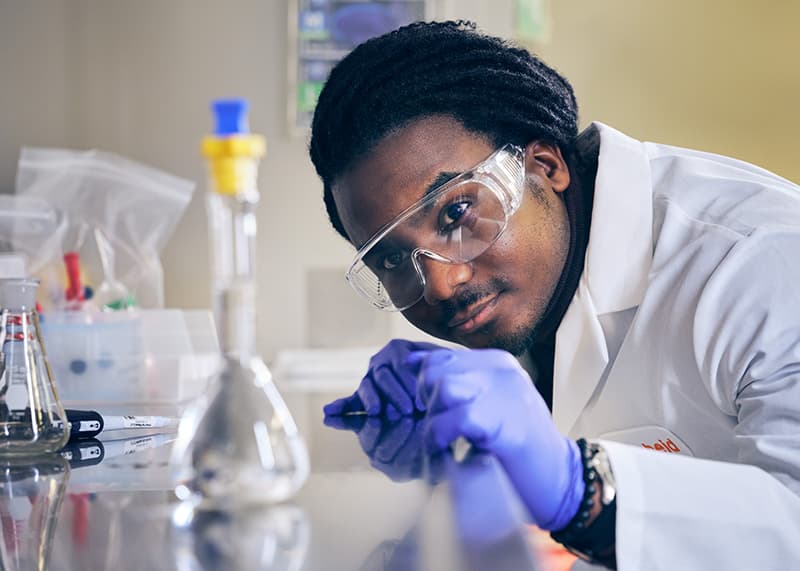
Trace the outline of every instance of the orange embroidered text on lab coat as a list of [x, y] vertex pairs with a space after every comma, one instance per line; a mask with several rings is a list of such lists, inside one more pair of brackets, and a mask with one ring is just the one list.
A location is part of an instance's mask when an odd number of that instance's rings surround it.
[[656, 442], [650, 445], [643, 443], [640, 444], [646, 448], [653, 450], [666, 452], [671, 453], [677, 453], [682, 450], [669, 438], [665, 442], [660, 439]]

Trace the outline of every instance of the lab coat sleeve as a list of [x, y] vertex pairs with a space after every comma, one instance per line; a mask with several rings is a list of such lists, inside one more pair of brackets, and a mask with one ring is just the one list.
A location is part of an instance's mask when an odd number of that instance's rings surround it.
[[800, 499], [769, 474], [757, 467], [665, 454], [614, 442], [601, 441], [607, 450], [618, 487], [616, 545], [618, 569], [622, 571], [645, 570], [709, 570], [713, 569], [770, 570], [795, 569], [800, 558]]
[[800, 566], [800, 370], [800, 230], [791, 227], [756, 231], [739, 241], [706, 281], [697, 305], [693, 326], [695, 357], [700, 375], [716, 405], [732, 419], [738, 455], [723, 462], [660, 453], [608, 442], [609, 455], [618, 485], [617, 554], [619, 569], [794, 569]]

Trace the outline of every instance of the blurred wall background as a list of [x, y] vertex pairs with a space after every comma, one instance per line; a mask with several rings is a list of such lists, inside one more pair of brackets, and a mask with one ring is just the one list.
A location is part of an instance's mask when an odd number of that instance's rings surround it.
[[[0, 0], [0, 192], [12, 192], [19, 149], [22, 145], [105, 149], [197, 181], [196, 196], [163, 255], [168, 306], [199, 309], [209, 306], [203, 164], [198, 151], [199, 139], [212, 128], [207, 102], [219, 96], [245, 96], [251, 101], [251, 128], [268, 138], [268, 153], [259, 174], [263, 201], [259, 216], [259, 345], [268, 360], [284, 347], [380, 344], [393, 335], [424, 337], [395, 315], [377, 314], [348, 292], [341, 276], [352, 250], [330, 229], [321, 199], [321, 186], [306, 155], [307, 137], [289, 135], [286, 122], [288, 2], [276, 0], [171, 0], [104, 0]], [[654, 2], [552, 0], [550, 41], [527, 45], [573, 81], [581, 107], [582, 124], [600, 120], [639, 138], [708, 150], [754, 162], [794, 181], [800, 181], [800, 164], [795, 136], [800, 130], [800, 69], [795, 60], [800, 51], [800, 3], [794, 0], [740, 1], [723, 0]], [[472, 18], [486, 31], [510, 38], [514, 31], [513, 0], [437, 0], [437, 18]]]

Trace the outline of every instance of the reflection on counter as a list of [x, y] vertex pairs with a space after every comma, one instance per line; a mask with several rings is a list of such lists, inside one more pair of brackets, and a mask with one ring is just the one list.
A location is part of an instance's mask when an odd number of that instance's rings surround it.
[[396, 482], [421, 478], [431, 486], [430, 497], [415, 524], [404, 537], [380, 543], [364, 563], [364, 569], [393, 571], [403, 569], [537, 569], [541, 567], [528, 542], [524, 510], [496, 458], [471, 449], [465, 442], [460, 442], [455, 451], [431, 453], [426, 449], [424, 436], [426, 427], [426, 416], [391, 418], [354, 414], [325, 418], [325, 424], [333, 428], [354, 432], [371, 465]]
[[173, 514], [172, 540], [177, 567], [181, 570], [206, 571], [221, 569], [256, 569], [266, 571], [299, 571], [302, 567], [310, 540], [310, 526], [303, 509], [290, 505], [277, 505], [273, 507], [237, 512], [196, 512], [184, 503], [176, 508]]
[[169, 465], [175, 435], [154, 433], [116, 440], [100, 439], [74, 443], [55, 458], [7, 466], [2, 483], [3, 569], [93, 570], [204, 571], [213, 569], [325, 571], [332, 569], [383, 571], [502, 569], [551, 571], [538, 561], [520, 504], [496, 460], [466, 447], [428, 455], [423, 444], [425, 417], [394, 420], [352, 417], [324, 424], [318, 400], [327, 400], [329, 395], [295, 392], [288, 401], [299, 416], [308, 439], [312, 471], [306, 484], [291, 502], [244, 510], [199, 512], [176, 500]]
[[69, 466], [61, 456], [55, 454], [37, 459], [35, 464], [29, 459], [5, 459], [0, 462], [0, 525], [2, 529], [2, 548], [0, 552], [0, 568], [9, 571], [43, 570], [50, 568], [49, 563], [56, 519], [61, 507], [69, 477]]
[[413, 479], [423, 479], [433, 485], [441, 479], [444, 454], [426, 454], [422, 438], [424, 426], [424, 416], [409, 416], [392, 419], [361, 414], [353, 414], [341, 416], [327, 416], [324, 420], [325, 425], [335, 429], [352, 431], [357, 437], [360, 446], [370, 461], [371, 466], [387, 475], [392, 481], [401, 482]]

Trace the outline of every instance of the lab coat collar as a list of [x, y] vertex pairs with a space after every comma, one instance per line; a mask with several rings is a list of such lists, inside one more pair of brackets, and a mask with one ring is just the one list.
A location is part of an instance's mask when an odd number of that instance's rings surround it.
[[574, 297], [557, 331], [554, 369], [553, 414], [556, 424], [564, 433], [568, 433], [592, 396], [608, 363], [607, 345], [598, 316], [631, 308], [639, 304], [644, 294], [652, 259], [652, 196], [650, 166], [643, 144], [604, 124], [594, 122], [589, 128], [599, 131], [600, 146], [589, 241], [587, 248], [584, 269]]
[[594, 122], [589, 128], [599, 129], [600, 147], [589, 242], [586, 253], [584, 276], [598, 315], [628, 309], [639, 304], [646, 290], [648, 275], [652, 260], [652, 188], [650, 167], [643, 143], [601, 123]]

